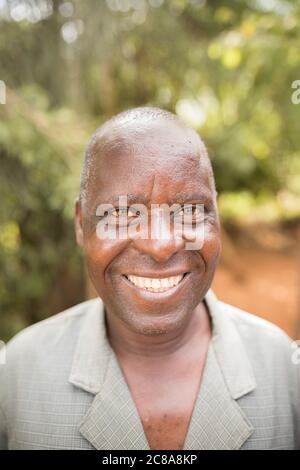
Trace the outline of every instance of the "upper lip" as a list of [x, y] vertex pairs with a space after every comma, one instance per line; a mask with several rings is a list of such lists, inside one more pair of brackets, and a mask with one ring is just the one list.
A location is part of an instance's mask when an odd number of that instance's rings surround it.
[[160, 279], [172, 277], [180, 275], [183, 275], [189, 272], [188, 270], [179, 270], [181, 271], [175, 270], [177, 271], [161, 272], [133, 272], [129, 271], [129, 272], [123, 274], [123, 275], [128, 276], [128, 275], [141, 277], [148, 278], [155, 278]]

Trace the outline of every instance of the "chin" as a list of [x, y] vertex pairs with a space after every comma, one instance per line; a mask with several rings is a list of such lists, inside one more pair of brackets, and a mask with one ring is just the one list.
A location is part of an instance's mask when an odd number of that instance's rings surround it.
[[160, 335], [167, 334], [181, 327], [186, 322], [189, 315], [186, 310], [182, 311], [177, 311], [167, 313], [169, 314], [152, 315], [138, 312], [125, 315], [122, 315], [122, 319], [132, 331], [141, 334], [148, 336], [156, 336]]

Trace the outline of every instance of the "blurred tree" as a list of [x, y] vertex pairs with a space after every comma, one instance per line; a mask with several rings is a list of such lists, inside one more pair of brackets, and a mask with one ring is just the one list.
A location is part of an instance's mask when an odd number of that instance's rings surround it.
[[255, 213], [256, 216], [285, 219], [300, 216], [299, 106], [291, 103], [292, 81], [299, 79], [300, 3], [290, 0], [164, 0], [87, 0], [1, 0], [0, 5], [0, 77], [7, 85], [7, 105], [0, 105], [0, 182], [1, 198], [0, 221], [0, 308], [0, 335], [8, 337], [24, 325], [43, 317], [82, 297], [82, 277], [78, 252], [74, 250], [72, 230], [72, 204], [77, 191], [82, 153], [90, 132], [108, 117], [128, 107], [148, 104], [160, 106], [175, 112], [199, 131], [207, 143], [214, 165], [223, 217], [232, 220]]
[[[75, 248], [71, 210], [71, 206], [76, 194], [73, 184], [76, 180], [74, 171], [78, 178], [79, 164], [73, 161], [74, 153], [83, 152], [82, 144], [89, 136], [77, 122], [72, 114], [61, 111], [53, 114], [44, 110], [32, 109], [26, 101], [7, 88], [7, 99], [9, 106], [0, 107], [0, 164], [1, 168], [0, 177], [1, 196], [0, 217], [0, 301], [1, 305], [0, 328], [2, 338], [9, 337], [19, 329], [49, 315], [49, 311], [56, 311], [82, 299], [84, 295], [84, 276], [82, 272], [79, 253]], [[36, 107], [38, 101], [45, 103], [46, 99], [39, 89], [33, 89]], [[73, 142], [66, 141], [69, 134], [74, 134]]]

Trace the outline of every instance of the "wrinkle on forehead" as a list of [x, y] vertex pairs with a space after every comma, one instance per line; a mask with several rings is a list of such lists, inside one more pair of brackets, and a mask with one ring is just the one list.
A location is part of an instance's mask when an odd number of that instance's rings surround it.
[[[117, 156], [130, 155], [138, 156], [138, 160], [149, 159], [153, 156], [156, 172], [163, 170], [167, 156], [174, 158], [181, 155], [185, 157], [185, 165], [191, 168], [195, 166], [198, 156], [198, 160], [208, 171], [208, 176], [211, 181], [214, 189], [214, 179], [212, 170], [206, 147], [199, 135], [176, 118], [170, 120], [163, 117], [155, 120], [148, 116], [147, 120], [144, 115], [138, 122], [133, 118], [130, 117], [108, 121], [96, 131], [90, 140], [86, 152], [84, 165], [81, 178], [81, 199], [85, 199], [88, 186], [96, 184], [99, 177], [95, 167], [95, 162], [99, 159], [105, 157], [107, 160], [104, 166], [113, 169], [113, 158]], [[121, 164], [116, 161], [115, 164]]]

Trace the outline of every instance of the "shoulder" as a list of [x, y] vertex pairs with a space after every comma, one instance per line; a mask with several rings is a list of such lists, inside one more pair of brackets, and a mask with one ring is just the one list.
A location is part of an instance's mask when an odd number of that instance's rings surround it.
[[254, 314], [248, 312], [239, 308], [220, 301], [218, 302], [224, 314], [228, 316], [234, 323], [243, 337], [259, 341], [260, 340], [278, 344], [282, 344], [282, 346], [289, 346], [292, 340], [283, 330], [276, 325]]
[[85, 318], [93, 308], [93, 307], [101, 301], [98, 299], [92, 299], [76, 305], [66, 310], [34, 324], [24, 329], [14, 336], [8, 343], [6, 348], [7, 354], [7, 364], [16, 359], [21, 359], [23, 354], [26, 354], [29, 359], [30, 353], [35, 354], [39, 352], [52, 350], [53, 352], [63, 344], [65, 348], [68, 348], [68, 344], [73, 344], [76, 340], [78, 333]]
[[254, 366], [261, 370], [266, 369], [272, 370], [274, 373], [279, 370], [292, 373], [294, 370], [292, 358], [296, 348], [295, 343], [283, 330], [274, 324], [246, 311], [223, 302], [219, 301], [219, 305], [224, 315], [230, 318], [237, 330], [239, 334], [251, 361]]

